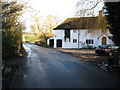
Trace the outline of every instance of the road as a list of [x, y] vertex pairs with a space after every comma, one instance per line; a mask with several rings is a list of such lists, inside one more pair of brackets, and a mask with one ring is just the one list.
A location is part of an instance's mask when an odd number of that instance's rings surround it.
[[62, 52], [57, 51], [47, 48], [42, 47], [32, 44], [25, 43], [24, 46], [26, 49], [28, 53], [28, 57], [17, 61], [21, 62], [21, 64], [19, 66], [19, 71], [15, 74], [14, 78], [10, 87], [13, 88], [114, 88], [119, 87], [119, 80], [120, 80], [118, 75], [111, 74], [108, 72], [103, 71], [100, 69], [85, 63], [73, 57], [66, 54], [60, 53]]

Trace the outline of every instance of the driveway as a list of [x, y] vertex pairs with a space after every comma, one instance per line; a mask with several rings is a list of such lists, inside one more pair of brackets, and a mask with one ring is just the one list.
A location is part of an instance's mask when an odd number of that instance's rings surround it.
[[24, 46], [26, 49], [28, 53], [28, 57], [23, 59], [17, 60], [17, 62], [21, 62], [19, 66], [19, 70], [15, 75], [13, 81], [11, 85], [11, 88], [113, 88], [120, 87], [119, 85], [119, 81], [120, 79], [118, 75], [111, 74], [108, 72], [103, 72], [101, 69], [97, 68], [94, 67], [79, 60], [78, 59], [66, 54], [59, 52], [60, 51], [55, 51], [51, 49], [42, 47], [32, 44], [25, 43]]

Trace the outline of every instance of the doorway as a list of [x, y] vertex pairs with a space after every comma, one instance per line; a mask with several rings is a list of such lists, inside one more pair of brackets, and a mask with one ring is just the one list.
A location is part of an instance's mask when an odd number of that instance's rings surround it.
[[54, 39], [50, 39], [49, 43], [50, 41], [49, 47], [53, 47], [54, 45]]
[[62, 41], [63, 40], [59, 39], [57, 41], [57, 47], [62, 47]]
[[102, 45], [106, 45], [107, 40], [106, 37], [102, 37]]

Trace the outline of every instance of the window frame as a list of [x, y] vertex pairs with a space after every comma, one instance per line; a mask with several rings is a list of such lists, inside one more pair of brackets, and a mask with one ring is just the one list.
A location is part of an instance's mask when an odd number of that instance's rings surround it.
[[94, 39], [86, 39], [86, 44], [94, 44]]
[[77, 43], [77, 39], [73, 39], [73, 43]]

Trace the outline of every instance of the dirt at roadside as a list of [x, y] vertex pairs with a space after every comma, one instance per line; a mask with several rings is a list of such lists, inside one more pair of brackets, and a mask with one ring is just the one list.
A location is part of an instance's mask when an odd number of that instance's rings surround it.
[[91, 49], [87, 49], [73, 50], [61, 49], [57, 49], [57, 51], [61, 51], [60, 52], [68, 54], [73, 56], [79, 59], [80, 60], [93, 65], [97, 67], [106, 70], [104, 71], [109, 71], [107, 70], [111, 71], [115, 71], [116, 69], [113, 68], [109, 69], [108, 68], [108, 60], [109, 56], [98, 56], [95, 52], [95, 50]]

